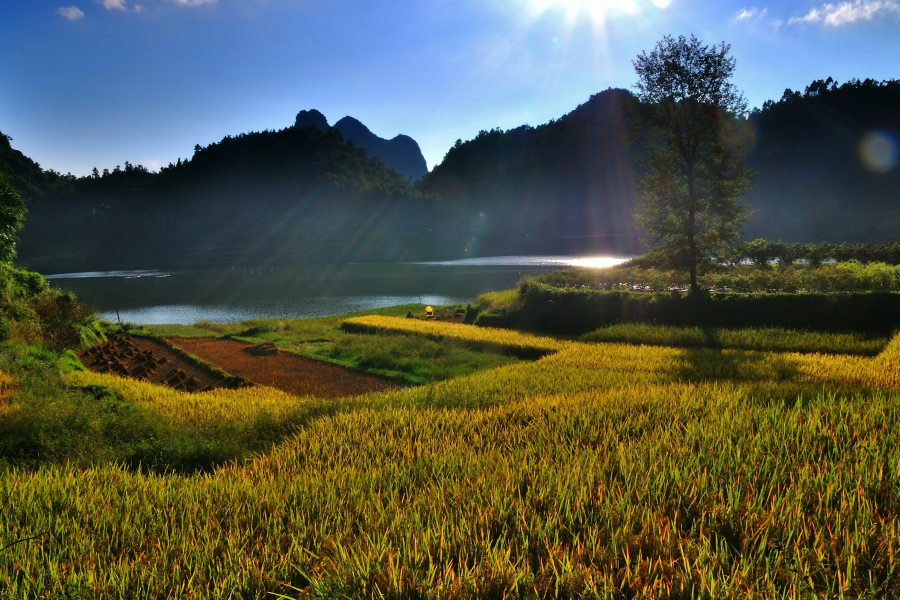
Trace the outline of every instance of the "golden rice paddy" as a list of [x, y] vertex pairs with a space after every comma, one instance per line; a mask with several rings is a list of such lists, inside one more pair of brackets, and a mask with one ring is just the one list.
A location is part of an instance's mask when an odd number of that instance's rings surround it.
[[[341, 401], [337, 412], [309, 420], [293, 437], [250, 461], [191, 476], [141, 474], [114, 466], [6, 471], [0, 478], [0, 547], [34, 535], [45, 535], [0, 551], [0, 592], [24, 598], [263, 598], [270, 594], [312, 598], [720, 598], [897, 597], [900, 591], [900, 336], [877, 357], [582, 343], [476, 327], [382, 317], [353, 318], [355, 328], [453, 338], [487, 347], [534, 352], [545, 357], [438, 383]], [[70, 385], [104, 385], [163, 420], [217, 425], [252, 418], [262, 410], [276, 416], [324, 402], [263, 387], [185, 394], [160, 386], [91, 373], [70, 374]]]

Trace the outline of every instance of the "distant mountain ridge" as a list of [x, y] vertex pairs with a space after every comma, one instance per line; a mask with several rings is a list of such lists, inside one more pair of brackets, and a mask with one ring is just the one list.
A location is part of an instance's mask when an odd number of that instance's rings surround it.
[[[279, 130], [227, 136], [154, 173], [136, 164], [80, 178], [45, 170], [13, 148], [0, 133], [0, 166], [28, 200], [29, 213], [20, 236], [18, 264], [48, 272], [124, 268], [172, 268], [187, 265], [234, 265], [436, 260], [517, 254], [630, 255], [643, 250], [632, 216], [638, 202], [636, 148], [624, 144], [628, 124], [622, 106], [634, 97], [626, 90], [609, 88], [566, 114], [543, 125], [481, 131], [471, 141], [458, 141], [435, 168], [416, 182], [375, 156], [375, 149], [393, 141], [377, 137], [356, 119], [343, 118], [331, 128], [322, 112], [301, 110], [292, 126]], [[744, 125], [752, 146], [747, 163], [760, 174], [746, 199], [757, 212], [747, 223], [747, 236], [794, 242], [884, 242], [900, 237], [900, 148], [900, 81], [853, 81], [841, 85], [817, 80], [802, 93], [790, 91], [751, 114]], [[881, 166], [873, 170], [866, 143], [881, 139]]]
[[467, 142], [458, 141], [447, 153], [442, 162], [423, 178], [420, 188], [466, 206], [482, 216], [479, 221], [479, 235], [473, 236], [477, 251], [486, 255], [499, 254], [512, 247], [529, 254], [579, 254], [604, 253], [623, 255], [637, 253], [641, 246], [631, 217], [637, 201], [633, 150], [622, 142], [628, 128], [622, 106], [632, 97], [627, 90], [612, 88], [596, 94], [564, 116], [537, 127], [523, 126], [504, 131], [500, 129], [484, 130]]
[[[746, 124], [751, 146], [746, 163], [759, 174], [754, 187], [743, 200], [755, 210], [745, 227], [747, 239], [763, 238], [793, 242], [876, 243], [900, 239], [900, 144], [900, 81], [852, 80], [840, 85], [830, 79], [813, 81], [803, 93], [787, 89], [779, 101], [769, 101], [749, 115]], [[637, 236], [631, 216], [638, 204], [639, 190], [633, 183], [638, 168], [634, 148], [627, 148], [622, 136], [627, 128], [621, 106], [633, 97], [628, 90], [610, 89], [595, 95], [571, 112], [540, 126], [481, 131], [474, 139], [456, 144], [422, 181], [419, 188], [491, 212], [504, 212], [504, 222], [488, 239], [503, 235], [504, 227], [524, 234], [539, 219], [544, 240], [554, 235], [570, 240], [568, 247], [577, 252], [637, 247]], [[863, 146], [875, 134], [883, 147], [893, 145], [893, 167], [877, 170], [867, 167]]]
[[428, 214], [413, 211], [422, 198], [406, 178], [346, 140], [336, 128], [292, 127], [230, 136], [205, 147], [195, 146], [193, 157], [166, 166], [156, 173], [125, 161], [125, 166], [68, 181], [70, 188], [58, 194], [39, 180], [20, 236], [18, 264], [46, 273], [91, 270], [204, 266], [354, 262], [365, 260], [421, 260], [415, 249], [434, 246], [419, 239], [435, 227]]
[[[364, 149], [368, 155], [378, 159], [408, 179], [418, 180], [428, 172], [426, 162], [419, 146], [414, 139], [404, 134], [400, 134], [389, 140], [378, 136], [372, 132], [360, 121], [347, 115], [335, 123], [333, 127], [340, 132], [343, 138]], [[317, 109], [299, 111], [295, 120], [295, 127], [314, 126], [324, 133], [329, 127], [327, 118]]]

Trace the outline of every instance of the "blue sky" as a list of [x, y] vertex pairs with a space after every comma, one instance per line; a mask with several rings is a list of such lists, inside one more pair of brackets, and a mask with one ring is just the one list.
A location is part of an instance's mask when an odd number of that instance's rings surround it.
[[607, 87], [630, 87], [635, 81], [631, 60], [666, 34], [694, 34], [706, 43], [730, 42], [737, 65], [735, 81], [753, 107], [780, 96], [785, 88], [802, 89], [815, 78], [900, 78], [900, 0], [798, 1], [602, 0], [80, 0], [8, 0], [0, 10], [0, 130], [14, 138], [13, 145], [46, 167], [79, 175], [131, 161], [153, 168], [190, 155], [195, 144], [206, 145], [230, 134], [289, 126], [300, 109], [317, 108], [333, 123], [345, 115], [355, 116], [382, 138], [404, 133], [418, 140], [430, 168], [436, 165], [457, 138], [469, 139], [482, 129], [537, 125], [560, 116]]

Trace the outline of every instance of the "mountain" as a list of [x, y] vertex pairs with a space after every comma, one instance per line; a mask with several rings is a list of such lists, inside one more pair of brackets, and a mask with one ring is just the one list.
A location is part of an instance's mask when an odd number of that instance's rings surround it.
[[[757, 211], [747, 224], [747, 239], [763, 238], [802, 242], [879, 242], [897, 240], [900, 229], [900, 168], [897, 164], [900, 135], [900, 81], [853, 80], [840, 85], [830, 79], [813, 81], [802, 93], [788, 89], [779, 101], [768, 101], [749, 118], [755, 145], [748, 157], [748, 164], [758, 172], [756, 184], [745, 200]], [[887, 162], [880, 166], [872, 164], [870, 153], [882, 151]]]
[[633, 254], [641, 248], [630, 216], [636, 204], [634, 152], [621, 141], [627, 129], [622, 107], [631, 95], [626, 90], [610, 89], [594, 95], [586, 102], [561, 118], [537, 127], [523, 126], [506, 131], [498, 129], [481, 131], [474, 139], [466, 142], [458, 141], [447, 153], [442, 162], [422, 179], [421, 188], [467, 206], [472, 214], [480, 215], [480, 234], [474, 237], [478, 252], [486, 255], [502, 253], [567, 254], [596, 253]]
[[416, 249], [439, 247], [439, 234], [424, 235], [439, 229], [432, 212], [420, 210], [429, 203], [405, 178], [345, 140], [334, 127], [323, 132], [314, 127], [291, 127], [278, 131], [265, 131], [226, 137], [206, 147], [196, 146], [192, 157], [166, 166], [158, 174], [134, 164], [73, 180], [70, 189], [31, 203], [18, 248], [20, 265], [44, 272], [139, 268], [185, 268], [193, 266], [257, 265], [417, 259]]
[[[900, 167], [896, 166], [900, 136], [900, 81], [852, 81], [839, 85], [830, 79], [815, 81], [802, 93], [787, 90], [779, 101], [769, 101], [749, 116], [746, 126], [753, 143], [746, 161], [758, 174], [756, 184], [744, 200], [756, 211], [746, 224], [746, 239], [762, 237], [787, 241], [873, 243], [896, 240], [900, 229]], [[632, 95], [626, 90], [611, 89], [592, 96], [589, 101], [559, 119], [537, 127], [483, 131], [468, 142], [459, 141], [421, 182], [421, 189], [466, 203], [474, 210], [503, 215], [483, 237], [503, 240], [500, 246], [509, 247], [516, 235], [540, 236], [527, 247], [542, 252], [634, 252], [639, 248], [630, 214], [637, 206], [635, 149], [626, 147], [622, 137], [626, 128], [621, 107]]]
[[[416, 141], [411, 137], [401, 134], [389, 140], [375, 135], [362, 123], [353, 117], [347, 116], [335, 123], [334, 128], [342, 134], [343, 138], [364, 149], [368, 155], [376, 158], [408, 179], [415, 181], [427, 173], [427, 164]], [[321, 112], [312, 109], [300, 111], [295, 118], [295, 127], [304, 127], [313, 126], [324, 132], [329, 128], [327, 119]]]
[[369, 155], [378, 158], [388, 166], [413, 181], [417, 180], [427, 173], [427, 164], [416, 141], [408, 136], [401, 134], [389, 140], [380, 137], [371, 132], [364, 124], [354, 118], [347, 116], [335, 123], [334, 128], [341, 132], [344, 138], [365, 149]]
[[[627, 90], [611, 89], [598, 93], [566, 115], [542, 125], [480, 131], [471, 141], [457, 141], [440, 163], [416, 184], [363, 148], [375, 135], [354, 119], [345, 118], [331, 127], [319, 111], [302, 111], [291, 128], [229, 136], [156, 173], [130, 164], [80, 179], [45, 170], [13, 148], [8, 137], [0, 135], [0, 165], [28, 199], [29, 211], [18, 248], [20, 264], [45, 272], [108, 269], [349, 262], [438, 260], [516, 254], [635, 254], [642, 250], [631, 216], [638, 203], [636, 149], [622, 142], [628, 126], [621, 107], [632, 98]], [[803, 93], [787, 90], [780, 100], [767, 102], [745, 121], [752, 144], [747, 160], [758, 173], [756, 185], [745, 200], [757, 210], [746, 226], [746, 236], [792, 241], [871, 242], [896, 240], [900, 225], [900, 148], [900, 82], [855, 81], [839, 85], [830, 80], [813, 82]]]
[[326, 118], [322, 113], [314, 109], [310, 110], [301, 110], [296, 116], [294, 126], [298, 128], [312, 126], [325, 133], [330, 127]]
[[6, 173], [10, 182], [21, 194], [26, 201], [30, 203], [39, 202], [48, 195], [54, 195], [64, 193], [71, 190], [75, 177], [71, 175], [64, 175], [52, 170], [43, 170], [40, 165], [25, 155], [20, 151], [13, 148], [11, 144], [12, 138], [0, 132], [0, 172]]

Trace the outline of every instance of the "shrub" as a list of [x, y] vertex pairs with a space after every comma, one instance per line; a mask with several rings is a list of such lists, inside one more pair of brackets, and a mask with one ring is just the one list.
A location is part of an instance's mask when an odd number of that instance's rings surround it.
[[486, 314], [479, 317], [477, 324], [525, 329], [563, 334], [580, 334], [608, 325], [633, 322], [680, 326], [708, 326], [730, 328], [763, 327], [824, 331], [859, 331], [887, 334], [900, 327], [900, 294], [879, 292], [835, 294], [785, 293], [718, 293], [696, 296], [677, 293], [635, 292], [622, 290], [560, 289], [531, 280], [521, 284], [519, 291], [521, 302], [516, 309], [494, 315]]
[[39, 274], [14, 268], [5, 264], [0, 264], [0, 340], [11, 339], [29, 344], [44, 344], [58, 352], [70, 348], [76, 348], [94, 344], [103, 339], [103, 333], [92, 311], [79, 303], [74, 294], [51, 289]]

